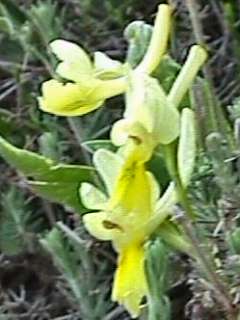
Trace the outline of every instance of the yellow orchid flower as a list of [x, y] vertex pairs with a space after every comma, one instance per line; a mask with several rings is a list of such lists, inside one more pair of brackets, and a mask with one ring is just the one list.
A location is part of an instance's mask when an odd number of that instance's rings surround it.
[[75, 83], [68, 83], [64, 84], [56, 80], [52, 79], [43, 83], [42, 88], [42, 92], [43, 96], [39, 98], [39, 105], [42, 110], [46, 112], [55, 114], [61, 116], [76, 116], [85, 114], [90, 112], [96, 109], [102, 105], [105, 99], [109, 98], [111, 96], [121, 93], [122, 89], [125, 85], [123, 81], [118, 81], [118, 79], [110, 80], [106, 81], [89, 79], [85, 82], [81, 84]]
[[[43, 83], [42, 88], [42, 97], [39, 98], [39, 106], [44, 111], [58, 115], [65, 116], [78, 116], [92, 111], [100, 107], [106, 99], [125, 92], [127, 88], [127, 66], [117, 61], [111, 59], [101, 52], [95, 52], [93, 62], [82, 48], [75, 44], [64, 40], [59, 39], [51, 42], [51, 48], [53, 52], [61, 62], [57, 65], [56, 73], [66, 80], [66, 83], [56, 80], [51, 79]], [[169, 5], [160, 5], [156, 19], [151, 40], [147, 51], [142, 61], [136, 69], [136, 72], [151, 73], [159, 63], [161, 58], [165, 52], [170, 28], [170, 15], [171, 11]]]
[[134, 73], [131, 77], [126, 100], [126, 109], [124, 114], [124, 118], [115, 123], [113, 126], [111, 134], [111, 138], [114, 144], [118, 146], [125, 144], [130, 136], [138, 137], [139, 140], [147, 145], [151, 148], [156, 146], [160, 143], [167, 144], [176, 139], [179, 134], [179, 112], [168, 100], [165, 92], [159, 84], [157, 80], [145, 74], [140, 74]]
[[180, 117], [177, 108], [190, 87], [194, 79], [200, 68], [206, 59], [207, 55], [205, 50], [201, 46], [195, 45], [190, 49], [188, 57], [172, 87], [168, 95], [160, 85], [157, 80], [149, 76], [145, 73], [134, 71], [129, 78], [129, 83], [126, 98], [126, 109], [124, 114], [124, 118], [116, 122], [113, 126], [111, 134], [111, 138], [113, 143], [118, 146], [122, 146], [127, 142], [129, 137], [134, 137], [138, 139], [151, 149], [155, 147], [159, 144], [168, 144], [175, 140], [178, 136], [180, 131]]
[[125, 87], [124, 79], [119, 77], [126, 73], [123, 65], [109, 58], [104, 54], [100, 52], [95, 53], [94, 64], [90, 59], [86, 52], [82, 48], [75, 44], [64, 40], [56, 40], [51, 43], [51, 49], [61, 62], [58, 65], [56, 71], [61, 77], [72, 82], [63, 83], [57, 80], [52, 79], [43, 83], [42, 88], [42, 95], [39, 99], [40, 108], [44, 111], [60, 115], [72, 116], [81, 115], [92, 111], [101, 106], [106, 98], [122, 93]]
[[114, 279], [112, 294], [112, 299], [124, 305], [134, 319], [140, 314], [142, 298], [148, 294], [148, 290], [144, 267], [144, 263], [145, 251], [144, 244], [152, 233], [166, 218], [170, 213], [176, 200], [173, 183], [171, 184], [159, 199], [160, 192], [158, 184], [152, 174], [145, 169], [144, 164], [147, 158], [141, 160], [142, 151], [137, 149], [140, 147], [136, 144], [130, 147], [128, 155], [124, 158], [119, 155], [103, 149], [97, 151], [94, 155], [94, 163], [105, 184], [106, 190], [106, 195], [89, 183], [82, 183], [80, 190], [81, 198], [85, 206], [98, 211], [84, 215], [83, 220], [88, 231], [97, 238], [103, 240], [111, 240], [114, 248], [118, 253], [118, 264]]

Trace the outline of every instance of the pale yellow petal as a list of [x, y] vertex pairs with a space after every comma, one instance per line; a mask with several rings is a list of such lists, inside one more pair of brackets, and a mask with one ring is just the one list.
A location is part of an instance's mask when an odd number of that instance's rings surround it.
[[173, 213], [174, 207], [177, 201], [176, 199], [176, 195], [173, 182], [172, 184], [171, 182], [169, 186], [166, 190], [160, 199], [156, 202], [155, 201], [155, 206], [154, 211], [150, 218], [147, 222], [145, 226], [145, 237], [147, 237], [151, 235], [167, 218], [168, 217]]
[[116, 181], [117, 178], [121, 170], [123, 163], [123, 161], [121, 157], [114, 153], [108, 150], [104, 149], [99, 149], [94, 153], [93, 160], [95, 166], [103, 181], [105, 185], [109, 195], [111, 194], [114, 188]]
[[63, 63], [59, 63], [56, 69], [56, 73], [60, 75], [61, 77], [65, 79], [70, 80], [78, 84], [84, 85], [85, 83], [89, 83], [93, 78], [93, 70], [84, 69], [82, 66], [71, 63], [61, 62]]
[[122, 119], [118, 121], [114, 123], [114, 124], [111, 131], [111, 140], [115, 146], [120, 146], [126, 143], [129, 137], [129, 130], [133, 124], [132, 122], [127, 120], [128, 119]]
[[65, 116], [73, 116], [82, 115], [86, 113], [90, 112], [96, 109], [102, 105], [103, 101], [97, 98], [91, 87], [84, 87], [77, 84], [70, 83], [64, 84], [55, 80], [50, 80], [43, 83], [42, 88], [42, 97], [39, 98], [39, 104], [41, 109], [46, 112], [58, 115]]
[[151, 191], [151, 195], [152, 207], [153, 208], [155, 207], [156, 203], [160, 196], [160, 188], [159, 184], [156, 179], [152, 173], [148, 171], [147, 173], [149, 181]]
[[64, 61], [59, 64], [56, 71], [60, 75], [64, 78], [77, 82], [82, 82], [85, 77], [93, 75], [93, 67], [89, 57], [85, 51], [81, 47], [74, 43], [59, 39], [51, 42], [51, 48], [54, 53], [58, 58], [59, 60]]
[[108, 216], [106, 212], [96, 212], [92, 213], [86, 214], [83, 217], [83, 222], [86, 228], [91, 235], [98, 239], [103, 240], [112, 240], [120, 234], [122, 233], [121, 229], [116, 226], [108, 220]]
[[81, 200], [84, 206], [87, 208], [94, 210], [101, 210], [105, 208], [106, 206], [107, 198], [105, 194], [90, 183], [82, 183], [80, 187], [80, 194]]
[[168, 102], [166, 95], [160, 85], [158, 85], [158, 97], [155, 102], [156, 104], [164, 106], [161, 108], [161, 112], [159, 112], [159, 118], [157, 118], [157, 113], [156, 115], [154, 127], [154, 135], [157, 141], [162, 144], [168, 144], [175, 140], [179, 135], [180, 127], [180, 117], [179, 113], [175, 107]]
[[105, 53], [98, 51], [94, 53], [94, 60], [95, 74], [98, 78], [103, 79], [110, 79], [122, 76], [126, 73], [126, 66], [116, 60], [114, 60], [107, 56]]
[[157, 214], [163, 211], [167, 211], [172, 210], [173, 206], [175, 205], [177, 201], [177, 197], [174, 184], [175, 183], [171, 182], [161, 197], [157, 202], [155, 208], [155, 213]]
[[133, 318], [137, 318], [139, 315], [141, 302], [143, 298], [147, 293], [147, 285], [145, 273], [144, 268], [144, 250], [141, 244], [134, 244], [122, 250], [119, 257], [118, 264], [114, 279], [112, 294], [112, 299], [122, 305], [126, 308]]
[[50, 45], [52, 50], [57, 57], [62, 61], [76, 61], [80, 60], [85, 62], [84, 63], [89, 67], [91, 67], [91, 62], [88, 55], [80, 46], [75, 43], [61, 39], [58, 39], [53, 41]]
[[179, 112], [168, 102], [166, 94], [156, 79], [150, 77], [145, 74], [137, 73], [133, 73], [130, 78], [130, 82], [129, 89], [127, 93], [127, 108], [124, 117], [133, 123], [141, 123], [145, 128], [153, 137], [156, 145], [160, 143], [167, 144], [176, 139], [179, 134]]

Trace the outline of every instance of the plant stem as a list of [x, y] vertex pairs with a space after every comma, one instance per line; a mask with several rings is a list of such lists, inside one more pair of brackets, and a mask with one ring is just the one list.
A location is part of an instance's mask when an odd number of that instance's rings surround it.
[[85, 163], [89, 165], [91, 162], [90, 156], [88, 154], [82, 146], [83, 138], [82, 131], [80, 126], [76, 121], [79, 119], [75, 119], [71, 117], [68, 117], [67, 120], [68, 123], [70, 128], [71, 129], [76, 140], [78, 144], [81, 149], [83, 158]]
[[[82, 129], [80, 125], [77, 122], [78, 118], [68, 117], [67, 120], [69, 126], [72, 131], [75, 138], [80, 148], [81, 152], [84, 162], [85, 165], [91, 165], [91, 158], [87, 151], [82, 147], [83, 137]], [[101, 182], [97, 174], [93, 173], [92, 174], [93, 180], [95, 181], [96, 185], [101, 186]]]

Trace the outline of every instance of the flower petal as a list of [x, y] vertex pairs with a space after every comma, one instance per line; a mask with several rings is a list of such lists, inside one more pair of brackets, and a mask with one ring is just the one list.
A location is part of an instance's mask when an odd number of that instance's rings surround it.
[[140, 312], [140, 304], [142, 299], [147, 293], [147, 285], [145, 273], [144, 268], [144, 250], [142, 246], [138, 244], [124, 248], [120, 253], [117, 270], [115, 274], [113, 287], [112, 294], [112, 300], [124, 305], [129, 312], [133, 318], [137, 318]]
[[57, 68], [57, 73], [64, 78], [77, 82], [82, 81], [82, 77], [90, 76], [93, 72], [93, 67], [89, 57], [85, 51], [81, 47], [74, 43], [59, 39], [51, 42], [51, 48], [55, 55], [62, 61]]
[[138, 157], [134, 151], [125, 161], [124, 165], [122, 167], [119, 175], [111, 198], [109, 202], [112, 209], [119, 207], [121, 207], [125, 213], [126, 220], [129, 220], [128, 216], [131, 212], [131, 223], [135, 223], [136, 225], [144, 223], [151, 213], [151, 191], [148, 176], [145, 170], [144, 164], [138, 161]]
[[106, 205], [107, 199], [106, 195], [90, 183], [82, 183], [80, 187], [80, 194], [83, 205], [87, 208], [95, 210], [100, 210], [104, 209]]
[[106, 222], [108, 222], [108, 216], [106, 212], [96, 212], [92, 213], [86, 214], [83, 217], [83, 221], [85, 226], [89, 233], [95, 237], [96, 238], [102, 240], [112, 240], [120, 234], [121, 234], [121, 230], [117, 228], [111, 227], [110, 228], [106, 227], [105, 221]]
[[56, 69], [56, 73], [60, 75], [61, 77], [65, 79], [70, 80], [78, 84], [85, 85], [83, 84], [87, 83], [93, 79], [93, 74], [92, 70], [84, 69], [81, 65], [77, 65], [73, 63], [69, 63], [64, 62], [60, 63], [59, 63]]
[[114, 123], [114, 124], [111, 131], [111, 141], [112, 141], [114, 145], [119, 146], [124, 145], [129, 137], [129, 128], [131, 128], [132, 124], [132, 122], [131, 122], [126, 119], [122, 119], [118, 121]]
[[92, 88], [86, 87], [76, 84], [71, 83], [63, 84], [55, 80], [50, 80], [43, 83], [42, 88], [42, 92], [43, 96], [39, 98], [39, 103], [40, 107], [43, 111], [58, 115], [65, 116], [73, 116], [82, 115], [96, 109], [102, 105], [103, 101], [98, 98], [94, 92]]
[[128, 138], [132, 137], [138, 139], [140, 144], [141, 143], [147, 141], [148, 143], [147, 139], [148, 133], [145, 128], [141, 123], [132, 121], [127, 119], [122, 119], [116, 122], [115, 122], [112, 128], [111, 133], [111, 139], [114, 144], [118, 146], [120, 146], [126, 143]]
[[126, 68], [123, 64], [116, 60], [114, 60], [108, 57], [105, 53], [98, 51], [94, 53], [94, 60], [95, 74], [98, 78], [103, 79], [110, 79], [122, 76], [126, 73]]
[[115, 185], [117, 177], [119, 174], [121, 170], [123, 162], [120, 156], [108, 150], [104, 149], [100, 149], [95, 152], [93, 157], [93, 161], [97, 170], [101, 176], [106, 187], [109, 195], [111, 194]]
[[172, 213], [174, 205], [176, 202], [176, 195], [174, 187], [174, 183], [170, 183], [170, 184], [166, 190], [163, 195], [155, 204], [154, 213], [148, 221], [145, 227], [145, 236], [147, 236], [151, 235], [154, 230], [160, 226], [166, 219]]
[[160, 143], [167, 144], [176, 139], [179, 134], [179, 112], [168, 102], [166, 94], [156, 79], [150, 77], [145, 74], [133, 73], [130, 80], [129, 90], [127, 94], [127, 106], [125, 114], [125, 118], [134, 123], [141, 123], [149, 133], [153, 135], [156, 145]]
[[148, 171], [147, 173], [149, 180], [151, 192], [152, 202], [152, 208], [154, 208], [158, 199], [159, 199], [160, 193], [160, 187], [157, 181], [152, 173]]
[[167, 211], [171, 210], [171, 209], [177, 201], [177, 199], [174, 184], [175, 183], [171, 182], [168, 187], [164, 193], [161, 197], [156, 204], [155, 211], [156, 214], [160, 213], [162, 211]]

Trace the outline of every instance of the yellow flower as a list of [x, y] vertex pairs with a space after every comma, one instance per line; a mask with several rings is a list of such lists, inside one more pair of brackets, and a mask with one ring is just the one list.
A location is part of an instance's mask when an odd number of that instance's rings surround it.
[[130, 136], [138, 137], [139, 140], [149, 146], [156, 147], [159, 143], [168, 144], [177, 138], [179, 134], [179, 112], [168, 99], [166, 94], [156, 79], [142, 73], [133, 73], [129, 81], [130, 82], [126, 100], [126, 109], [124, 114], [124, 118], [114, 124], [111, 134], [111, 138], [114, 144], [119, 146], [125, 144]]
[[179, 135], [180, 129], [180, 116], [177, 108], [190, 87], [200, 68], [206, 59], [207, 55], [205, 50], [200, 46], [196, 45], [191, 48], [187, 59], [168, 94], [165, 92], [157, 80], [138, 70], [132, 72], [128, 80], [129, 82], [126, 97], [126, 109], [124, 114], [124, 118], [116, 122], [113, 126], [111, 134], [111, 138], [113, 143], [118, 146], [122, 146], [128, 141], [129, 137], [134, 137], [153, 150], [158, 144], [168, 144], [175, 140]]
[[64, 40], [56, 40], [51, 43], [51, 48], [61, 62], [58, 65], [56, 71], [61, 77], [72, 82], [63, 83], [57, 80], [52, 79], [43, 83], [42, 88], [42, 97], [39, 98], [39, 105], [42, 110], [53, 114], [73, 116], [84, 114], [94, 110], [103, 104], [105, 99], [123, 92], [125, 87], [125, 83], [124, 79], [119, 77], [125, 73], [125, 67], [120, 63], [109, 58], [104, 54], [100, 52], [95, 52], [95, 62], [93, 63], [83, 49], [75, 44]]
[[[78, 116], [92, 111], [100, 107], [106, 99], [125, 92], [127, 88], [127, 73], [128, 69], [127, 65], [111, 59], [101, 52], [95, 52], [93, 62], [82, 48], [75, 44], [67, 41], [58, 39], [51, 43], [51, 48], [53, 52], [61, 62], [57, 65], [56, 73], [67, 82], [65, 83], [52, 79], [43, 83], [42, 88], [42, 97], [39, 98], [39, 106], [44, 111], [58, 115], [65, 116]], [[170, 28], [170, 7], [167, 5], [160, 5], [156, 19], [151, 40], [147, 51], [142, 61], [136, 69], [137, 72], [151, 73], [159, 63], [161, 58], [165, 52]]]
[[145, 255], [143, 246], [140, 243], [135, 245], [130, 245], [120, 253], [118, 260], [118, 267], [115, 276], [113, 288], [112, 297], [113, 301], [117, 301], [125, 306], [127, 310], [131, 312], [132, 317], [138, 317], [140, 309], [139, 305], [142, 299], [142, 297], [148, 293], [147, 285], [144, 268], [144, 255]]
[[105, 184], [106, 190], [106, 195], [93, 186], [87, 183], [83, 183], [80, 189], [81, 197], [83, 202], [86, 207], [99, 211], [84, 215], [84, 223], [88, 231], [94, 236], [102, 240], [111, 240], [113, 245], [119, 256], [117, 269], [115, 275], [112, 294], [112, 299], [117, 301], [125, 306], [134, 319], [139, 315], [142, 298], [146, 295], [148, 291], [146, 278], [144, 268], [144, 244], [151, 234], [166, 218], [170, 213], [176, 200], [172, 183], [159, 199], [160, 192], [158, 184], [151, 173], [145, 170], [144, 164], [147, 158], [141, 160], [141, 154], [142, 152], [137, 144], [132, 144], [125, 158], [106, 150], [98, 150], [94, 155], [94, 163]]
[[51, 113], [62, 116], [73, 116], [82, 115], [90, 112], [96, 109], [102, 105], [105, 99], [110, 97], [116, 94], [121, 93], [124, 83], [116, 79], [114, 80], [103, 81], [95, 79], [96, 80], [86, 80], [86, 82], [80, 84], [78, 83], [68, 83], [64, 84], [56, 80], [52, 79], [43, 83], [42, 88], [42, 92], [43, 96], [39, 98], [39, 106], [43, 111]]

